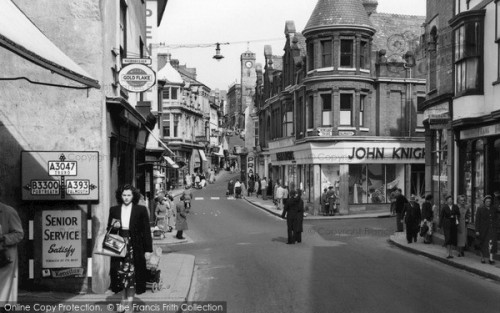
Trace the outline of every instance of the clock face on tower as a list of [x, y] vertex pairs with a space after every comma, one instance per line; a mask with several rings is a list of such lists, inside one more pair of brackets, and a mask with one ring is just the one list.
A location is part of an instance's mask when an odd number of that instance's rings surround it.
[[246, 60], [245, 65], [247, 68], [251, 68], [253, 64], [251, 61], [247, 61]]

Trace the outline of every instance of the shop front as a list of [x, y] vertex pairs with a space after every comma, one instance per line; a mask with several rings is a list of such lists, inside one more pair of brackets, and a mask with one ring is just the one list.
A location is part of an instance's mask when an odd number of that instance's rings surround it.
[[277, 149], [271, 153], [273, 167], [280, 169], [284, 181], [293, 189], [300, 189], [303, 194], [303, 199], [315, 210], [315, 214], [320, 213], [319, 203], [322, 192], [332, 186], [340, 199], [340, 210], [342, 214], [358, 211], [385, 209], [389, 210], [391, 192], [399, 187], [405, 195], [415, 194], [422, 197], [424, 193], [425, 150], [423, 141], [402, 142], [398, 141], [365, 141], [343, 142], [321, 142], [307, 143], [295, 146], [293, 151], [289, 148]]
[[490, 125], [472, 128], [463, 129], [458, 132], [459, 136], [458, 147], [458, 192], [467, 196], [467, 202], [471, 208], [473, 218], [478, 207], [482, 205], [484, 196], [493, 194], [500, 191], [500, 123]]

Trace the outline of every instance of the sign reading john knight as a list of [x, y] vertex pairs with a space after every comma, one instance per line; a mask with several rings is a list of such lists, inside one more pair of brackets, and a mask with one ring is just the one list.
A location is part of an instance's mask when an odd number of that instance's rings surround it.
[[42, 212], [42, 268], [64, 268], [81, 267], [82, 263], [82, 215], [80, 211], [76, 210], [48, 210]]

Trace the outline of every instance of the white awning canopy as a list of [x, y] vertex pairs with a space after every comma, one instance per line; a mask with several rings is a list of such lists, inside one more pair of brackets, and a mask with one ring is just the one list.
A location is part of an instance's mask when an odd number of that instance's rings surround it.
[[49, 70], [57, 73], [65, 77], [91, 87], [99, 89], [100, 87], [98, 80], [94, 79], [68, 56], [63, 52], [49, 39], [45, 36], [35, 24], [10, 0], [2, 0], [0, 3], [0, 45], [28, 60]]
[[166, 160], [170, 167], [177, 169], [180, 167], [169, 157], [165, 156], [163, 158]]
[[203, 150], [199, 149], [198, 151], [199, 151], [200, 156], [202, 160], [202, 161], [207, 162], [207, 159]]

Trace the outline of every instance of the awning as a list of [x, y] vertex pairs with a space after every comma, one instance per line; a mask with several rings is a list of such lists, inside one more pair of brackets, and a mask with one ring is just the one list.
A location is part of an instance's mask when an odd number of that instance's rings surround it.
[[83, 69], [46, 37], [11, 0], [2, 0], [0, 3], [0, 45], [24, 58], [49, 70], [57, 73], [65, 77], [91, 87], [99, 89], [100, 87], [98, 80], [94, 79]]
[[169, 157], [165, 156], [163, 158], [166, 160], [170, 167], [177, 169], [180, 167]]
[[[213, 155], [221, 157], [224, 157], [223, 149], [222, 146], [220, 146], [215, 148], [219, 148], [217, 149], [219, 150], [215, 149], [214, 150], [212, 153]], [[215, 151], [216, 150], [218, 151]]]
[[203, 150], [200, 149], [198, 150], [202, 161], [207, 162], [207, 159]]
[[173, 155], [176, 154], [171, 150], [170, 150], [164, 142], [155, 136], [155, 134], [147, 127], [145, 127], [146, 129], [150, 134], [162, 147], [168, 151]]

